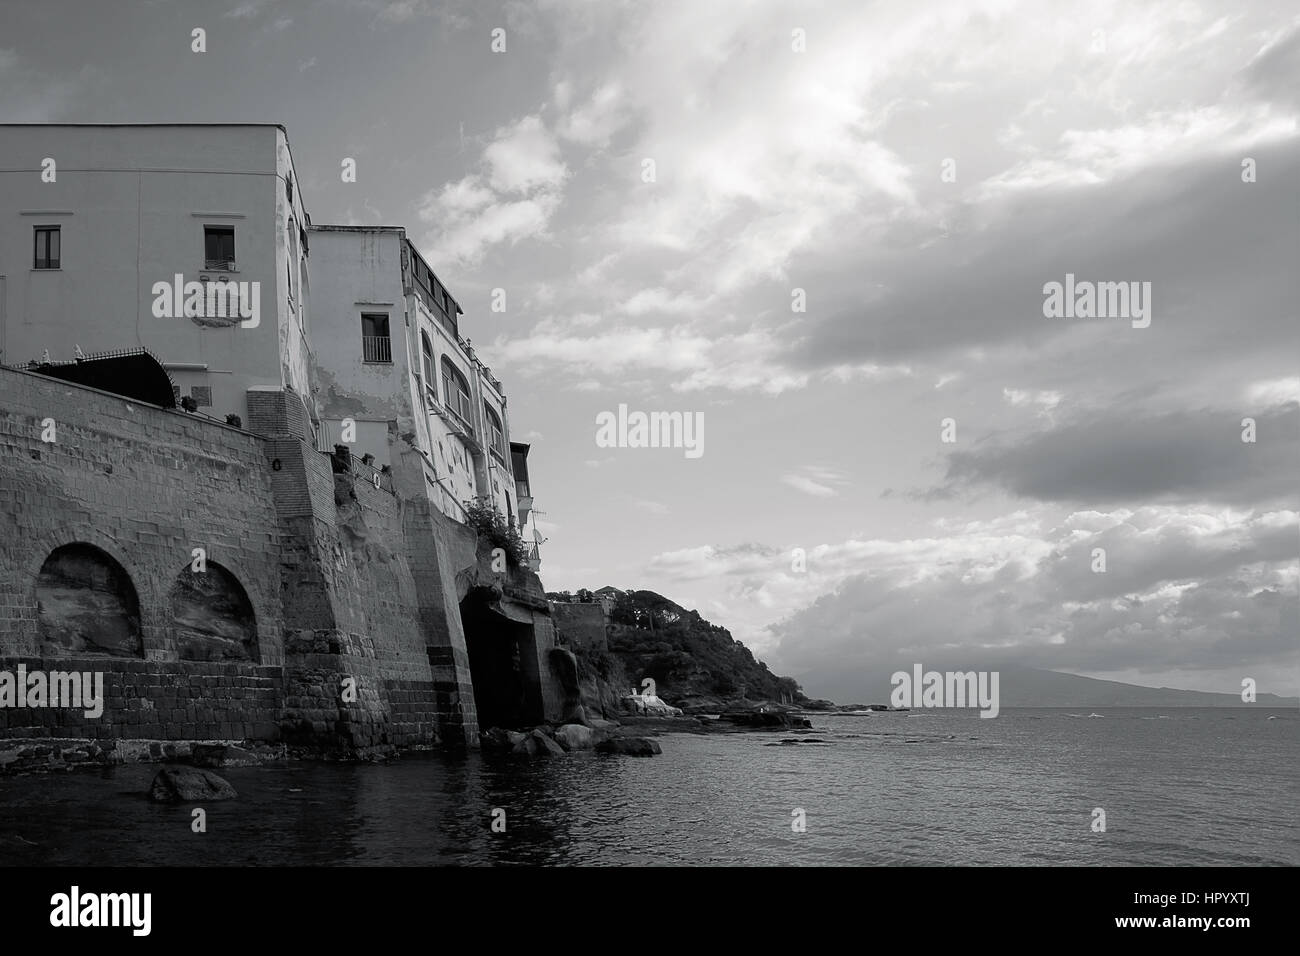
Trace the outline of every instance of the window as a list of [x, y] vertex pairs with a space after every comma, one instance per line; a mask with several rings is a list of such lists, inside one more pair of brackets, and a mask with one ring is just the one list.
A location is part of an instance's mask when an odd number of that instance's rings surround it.
[[296, 231], [291, 219], [289, 227], [289, 253], [287, 258], [286, 269], [287, 291], [289, 300], [292, 304], [295, 297], [295, 291], [294, 274], [296, 270], [298, 261]]
[[363, 359], [364, 363], [380, 363], [391, 364], [392, 360], [391, 342], [389, 334], [389, 318], [387, 314], [367, 314], [363, 313], [361, 317], [362, 321]]
[[34, 268], [38, 270], [60, 269], [61, 239], [60, 226], [36, 226], [35, 231], [35, 243]]
[[452, 302], [448, 293], [444, 288], [442, 291], [442, 298], [443, 308], [449, 317], [454, 316]]
[[207, 226], [204, 231], [205, 235], [205, 270], [235, 271], [234, 227], [215, 227]]
[[486, 417], [489, 444], [492, 452], [505, 464], [506, 454], [503, 425], [500, 417], [492, 407], [485, 402], [484, 406]]
[[211, 390], [211, 386], [192, 386], [191, 391], [191, 397], [195, 399], [199, 407], [212, 406]]
[[444, 386], [444, 400], [448, 408], [459, 417], [472, 433], [472, 408], [468, 381], [445, 355], [441, 362]]
[[421, 330], [422, 369], [424, 384], [427, 394], [436, 402], [436, 379], [434, 371], [433, 348], [427, 334]]

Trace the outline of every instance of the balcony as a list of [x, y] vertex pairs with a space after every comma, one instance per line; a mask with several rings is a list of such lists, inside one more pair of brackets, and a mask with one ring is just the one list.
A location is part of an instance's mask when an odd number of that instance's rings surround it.
[[363, 335], [363, 359], [364, 363], [381, 364], [392, 364], [392, 349], [390, 336], [371, 336]]
[[236, 272], [236, 263], [234, 259], [205, 259], [204, 271], [209, 271]]
[[479, 441], [473, 428], [458, 412], [446, 406], [438, 404], [433, 407], [433, 411], [462, 441], [471, 451], [480, 455], [484, 450], [482, 445]]

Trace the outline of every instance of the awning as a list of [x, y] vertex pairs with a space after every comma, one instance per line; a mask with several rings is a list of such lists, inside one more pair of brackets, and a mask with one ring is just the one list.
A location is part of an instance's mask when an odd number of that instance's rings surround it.
[[94, 353], [74, 362], [36, 364], [29, 366], [29, 371], [94, 388], [165, 408], [175, 408], [177, 404], [173, 383], [165, 369], [154, 355], [144, 348]]

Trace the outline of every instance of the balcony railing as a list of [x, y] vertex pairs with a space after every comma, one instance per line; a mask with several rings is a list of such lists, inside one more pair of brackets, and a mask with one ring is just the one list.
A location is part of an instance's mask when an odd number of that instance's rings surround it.
[[236, 271], [236, 263], [234, 259], [205, 259], [204, 271], [221, 271], [232, 272]]
[[363, 360], [367, 363], [392, 363], [392, 356], [391, 339], [387, 336], [363, 336]]

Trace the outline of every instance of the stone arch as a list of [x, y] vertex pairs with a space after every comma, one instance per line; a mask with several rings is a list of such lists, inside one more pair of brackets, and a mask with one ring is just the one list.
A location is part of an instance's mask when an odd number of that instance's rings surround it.
[[[282, 611], [279, 599], [280, 581], [277, 568], [272, 571], [273, 578], [269, 583], [266, 579], [267, 569], [241, 561], [237, 552], [224, 552], [216, 563], [222, 570], [231, 575], [251, 605], [256, 639], [256, 652], [251, 659], [253, 663], [277, 665], [282, 663]], [[207, 558], [207, 567], [213, 567], [213, 559]]]
[[[62, 527], [33, 535], [22, 543], [26, 557], [22, 565], [22, 579], [30, 583], [26, 592], [26, 604], [35, 613], [37, 606], [36, 584], [41, 567], [49, 554], [62, 546], [74, 544], [89, 544], [108, 555], [123, 568], [134, 587], [140, 603], [141, 621], [146, 658], [164, 643], [167, 615], [164, 610], [165, 585], [138, 563], [133, 553], [122, 548], [114, 537], [87, 523], [80, 523], [74, 533]], [[39, 639], [34, 637], [33, 653], [39, 653]], [[36, 623], [33, 619], [31, 630], [24, 633], [36, 634]]]
[[191, 565], [186, 565], [174, 579], [169, 595], [176, 652], [179, 660], [216, 661], [259, 661], [256, 613], [248, 594], [234, 574], [220, 564], [208, 559], [203, 572], [194, 572]]
[[144, 658], [144, 645], [139, 597], [128, 572], [118, 560], [98, 546], [81, 541], [55, 547], [45, 558], [36, 577], [37, 635], [42, 656], [94, 655]]

